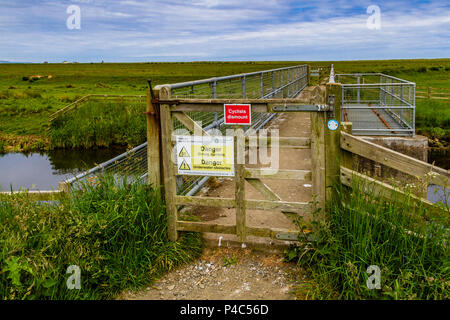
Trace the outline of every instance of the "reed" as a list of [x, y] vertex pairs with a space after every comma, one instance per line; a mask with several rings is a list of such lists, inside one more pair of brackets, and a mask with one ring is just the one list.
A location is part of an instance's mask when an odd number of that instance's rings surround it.
[[[57, 203], [38, 203], [29, 201], [22, 193], [6, 201], [0, 201], [0, 299], [112, 299], [125, 290], [137, 289], [147, 285], [172, 268], [196, 258], [202, 252], [202, 242], [198, 234], [185, 233], [178, 242], [169, 242], [167, 236], [167, 224], [164, 204], [152, 188], [143, 184], [127, 184], [125, 180], [119, 180], [111, 176], [106, 176], [83, 184], [68, 197]], [[78, 265], [81, 270], [81, 289], [68, 290], [66, 283], [69, 276], [66, 272], [69, 265]]]

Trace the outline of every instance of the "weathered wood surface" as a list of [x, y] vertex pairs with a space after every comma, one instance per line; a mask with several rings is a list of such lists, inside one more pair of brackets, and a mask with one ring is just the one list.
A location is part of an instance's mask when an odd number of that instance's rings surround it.
[[213, 207], [234, 208], [235, 206], [235, 199], [233, 198], [206, 197], [196, 196], [176, 196], [174, 200], [176, 205], [191, 205], [202, 206]]
[[[170, 106], [166, 104], [162, 104], [160, 107], [161, 135], [161, 141], [163, 149], [164, 186], [165, 195], [166, 211], [168, 219], [168, 236], [171, 241], [176, 241], [178, 237], [177, 226], [177, 208], [174, 199], [176, 195], [176, 185], [175, 174], [173, 170], [172, 151], [172, 143], [171, 143], [173, 127]], [[166, 87], [162, 87], [159, 91], [160, 98], [165, 99], [170, 98], [170, 90]]]
[[311, 119], [311, 176], [312, 192], [316, 205], [316, 211], [320, 208], [324, 211], [325, 205], [325, 156], [325, 124], [326, 118], [324, 113], [313, 113], [310, 115]]
[[[325, 180], [326, 190], [325, 194], [326, 198], [326, 203], [333, 198], [335, 194], [334, 187], [339, 181], [340, 173], [340, 165], [341, 151], [339, 143], [341, 124], [338, 129], [334, 131], [332, 131], [325, 127], [326, 132], [325, 139], [325, 173], [326, 175]], [[327, 100], [330, 95], [334, 95], [334, 118], [340, 125], [341, 119], [341, 104], [342, 86], [338, 83], [328, 83], [326, 86], [326, 96]]]
[[[353, 169], [353, 157], [351, 152], [346, 151], [346, 150], [341, 148], [341, 166], [343, 166], [350, 169]], [[341, 126], [342, 126], [341, 132], [343, 133], [352, 134], [352, 123], [350, 122], [342, 122]]]
[[183, 112], [172, 112], [172, 115], [176, 117], [189, 131], [198, 135], [202, 135], [209, 136], [209, 135], [200, 125], [187, 115]]
[[267, 200], [280, 201], [281, 201], [281, 198], [277, 195], [265, 184], [259, 179], [256, 179], [248, 178], [245, 180], [264, 196]]
[[429, 182], [448, 188], [450, 187], [450, 171], [440, 168], [390, 149], [351, 135], [345, 132], [341, 132], [341, 138], [340, 140], [341, 148], [353, 153], [380, 163], [384, 165], [410, 175], [425, 178], [428, 176]]
[[307, 182], [311, 182], [311, 170], [297, 170], [281, 169], [259, 168], [245, 168], [244, 178], [267, 179], [292, 179], [299, 180]]
[[349, 169], [341, 166], [341, 172], [340, 179], [343, 184], [349, 187], [353, 187], [353, 179], [360, 179], [363, 183], [361, 186], [364, 192], [368, 193], [375, 194], [381, 197], [389, 200], [394, 196], [406, 200], [411, 199], [419, 203], [432, 210], [440, 210], [436, 205], [429, 201], [411, 194], [412, 195], [407, 195], [405, 192], [386, 183], [377, 180], [365, 175]]
[[216, 233], [231, 234], [236, 234], [236, 226], [232, 225], [224, 225], [206, 222], [199, 222], [181, 221], [177, 221], [177, 229], [180, 231], [204, 232]]
[[241, 126], [238, 126], [237, 129], [235, 139], [234, 138], [235, 148], [234, 157], [235, 175], [234, 179], [235, 183], [235, 194], [236, 222], [236, 229], [238, 240], [245, 243], [246, 237], [246, 210], [245, 189], [245, 158], [240, 159], [238, 150], [245, 150], [245, 144], [244, 133]]
[[[148, 183], [152, 185], [159, 190], [159, 188], [163, 183], [162, 174], [161, 176], [162, 167], [161, 158], [162, 160], [161, 139], [161, 128], [159, 118], [159, 108], [151, 102], [152, 98], [150, 93], [150, 89], [148, 89], [147, 94], [147, 109], [146, 107], [147, 115], [147, 153], [148, 175]], [[159, 95], [159, 91], [153, 91], [157, 98]]]

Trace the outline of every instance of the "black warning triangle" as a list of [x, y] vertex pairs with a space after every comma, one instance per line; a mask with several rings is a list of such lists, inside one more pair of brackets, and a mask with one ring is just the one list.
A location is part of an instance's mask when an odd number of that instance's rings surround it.
[[186, 149], [184, 148], [186, 147], [183, 147], [180, 152], [179, 155], [179, 157], [190, 157], [190, 156]]
[[181, 170], [191, 170], [191, 169], [185, 160], [184, 159], [179, 168]]

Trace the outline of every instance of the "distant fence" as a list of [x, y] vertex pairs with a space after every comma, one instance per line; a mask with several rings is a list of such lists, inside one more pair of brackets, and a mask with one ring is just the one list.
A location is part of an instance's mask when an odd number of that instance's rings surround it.
[[417, 87], [417, 92], [416, 98], [425, 99], [447, 100], [450, 100], [450, 88], [440, 88], [426, 87], [420, 86], [422, 87]]

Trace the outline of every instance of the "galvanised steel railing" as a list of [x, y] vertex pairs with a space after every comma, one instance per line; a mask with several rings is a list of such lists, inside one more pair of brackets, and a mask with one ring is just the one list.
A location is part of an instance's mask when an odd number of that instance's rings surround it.
[[358, 135], [392, 135], [415, 136], [415, 94], [416, 84], [412, 82], [380, 73], [358, 73], [356, 74], [337, 74], [335, 77], [337, 82], [342, 83], [342, 94], [341, 117], [342, 121], [349, 121], [353, 123], [353, 134]]
[[[233, 75], [166, 85], [171, 89], [171, 97], [180, 98], [262, 98], [288, 98], [297, 96], [308, 84], [307, 64], [291, 67]], [[97, 175], [107, 173], [119, 176], [128, 176], [131, 181], [146, 181], [147, 173], [147, 141], [133, 149], [80, 174], [64, 182], [72, 186], [82, 181], [95, 183]], [[223, 113], [199, 112], [189, 112], [188, 114], [193, 120], [202, 125], [203, 130], [217, 129], [225, 133], [227, 127], [223, 122]], [[193, 195], [207, 182], [209, 177], [179, 176], [177, 183], [178, 194]], [[251, 128], [257, 130], [261, 128], [276, 115], [272, 113], [252, 113], [252, 126], [247, 126], [246, 129]], [[186, 129], [182, 123], [174, 118], [174, 129]]]

